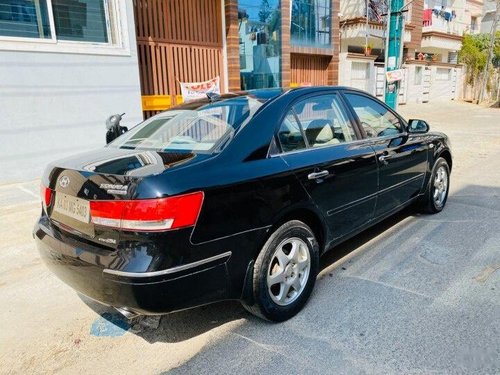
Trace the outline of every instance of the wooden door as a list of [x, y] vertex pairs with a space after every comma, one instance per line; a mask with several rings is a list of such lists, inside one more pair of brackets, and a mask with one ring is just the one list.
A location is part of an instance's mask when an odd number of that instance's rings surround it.
[[[222, 13], [221, 0], [134, 0], [134, 13], [135, 17], [141, 90], [143, 96], [157, 96], [166, 100], [161, 102], [166, 106], [178, 104], [181, 100], [181, 94], [179, 82], [196, 82], [205, 81], [220, 75], [221, 91], [225, 89], [224, 85]], [[158, 112], [145, 110], [144, 115], [145, 119]]]
[[310, 86], [328, 85], [328, 69], [332, 56], [296, 54], [295, 53], [291, 55], [291, 77], [290, 81], [292, 86]]

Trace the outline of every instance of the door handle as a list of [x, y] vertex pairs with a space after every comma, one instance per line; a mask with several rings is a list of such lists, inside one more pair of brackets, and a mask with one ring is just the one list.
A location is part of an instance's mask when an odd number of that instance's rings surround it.
[[390, 156], [387, 154], [383, 154], [378, 157], [378, 159], [379, 161], [384, 164], [388, 164], [388, 161], [386, 160], [390, 159]]
[[323, 171], [315, 172], [308, 174], [308, 178], [309, 180], [313, 180], [323, 178], [328, 176], [329, 175], [329, 171], [327, 170], [321, 170]]

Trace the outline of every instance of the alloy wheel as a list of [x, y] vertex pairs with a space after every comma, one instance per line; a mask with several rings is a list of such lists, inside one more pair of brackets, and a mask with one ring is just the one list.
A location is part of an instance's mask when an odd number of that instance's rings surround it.
[[441, 208], [444, 204], [446, 198], [448, 187], [448, 174], [446, 169], [444, 166], [440, 166], [437, 170], [435, 174], [434, 181], [434, 186], [433, 199], [436, 207]]
[[302, 293], [307, 283], [311, 265], [311, 258], [308, 245], [302, 239], [294, 237], [286, 239], [278, 245], [269, 265], [267, 275], [267, 285], [269, 294], [272, 300], [277, 304], [282, 306], [286, 306], [294, 302]]

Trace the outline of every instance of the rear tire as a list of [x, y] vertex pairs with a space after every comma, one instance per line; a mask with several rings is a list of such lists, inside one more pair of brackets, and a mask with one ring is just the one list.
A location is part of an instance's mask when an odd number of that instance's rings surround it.
[[313, 289], [318, 271], [319, 263], [319, 247], [314, 234], [310, 228], [302, 222], [297, 220], [292, 220], [282, 225], [272, 234], [264, 245], [255, 262], [253, 270], [252, 290], [255, 303], [252, 305], [242, 302], [243, 306], [251, 313], [263, 319], [278, 322], [285, 321], [298, 313], [306, 303]]
[[419, 205], [421, 211], [425, 213], [434, 214], [442, 211], [445, 206], [448, 197], [450, 177], [450, 170], [448, 164], [445, 159], [440, 157], [436, 161], [434, 165], [429, 184]]

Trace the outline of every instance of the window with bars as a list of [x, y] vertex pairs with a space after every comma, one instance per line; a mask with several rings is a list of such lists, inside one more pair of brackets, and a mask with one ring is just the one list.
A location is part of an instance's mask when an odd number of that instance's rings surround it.
[[2, 0], [0, 4], [0, 37], [27, 38], [33, 40], [43, 40], [64, 41], [112, 44], [116, 43], [116, 34], [114, 30], [116, 25], [116, 13], [115, 0]]
[[415, 69], [414, 85], [420, 85], [422, 84], [423, 68], [419, 66], [416, 66]]
[[315, 47], [331, 47], [331, 0], [292, 0], [291, 7], [291, 44]]
[[448, 68], [438, 68], [436, 69], [435, 80], [438, 81], [447, 81], [451, 79], [451, 70]]

